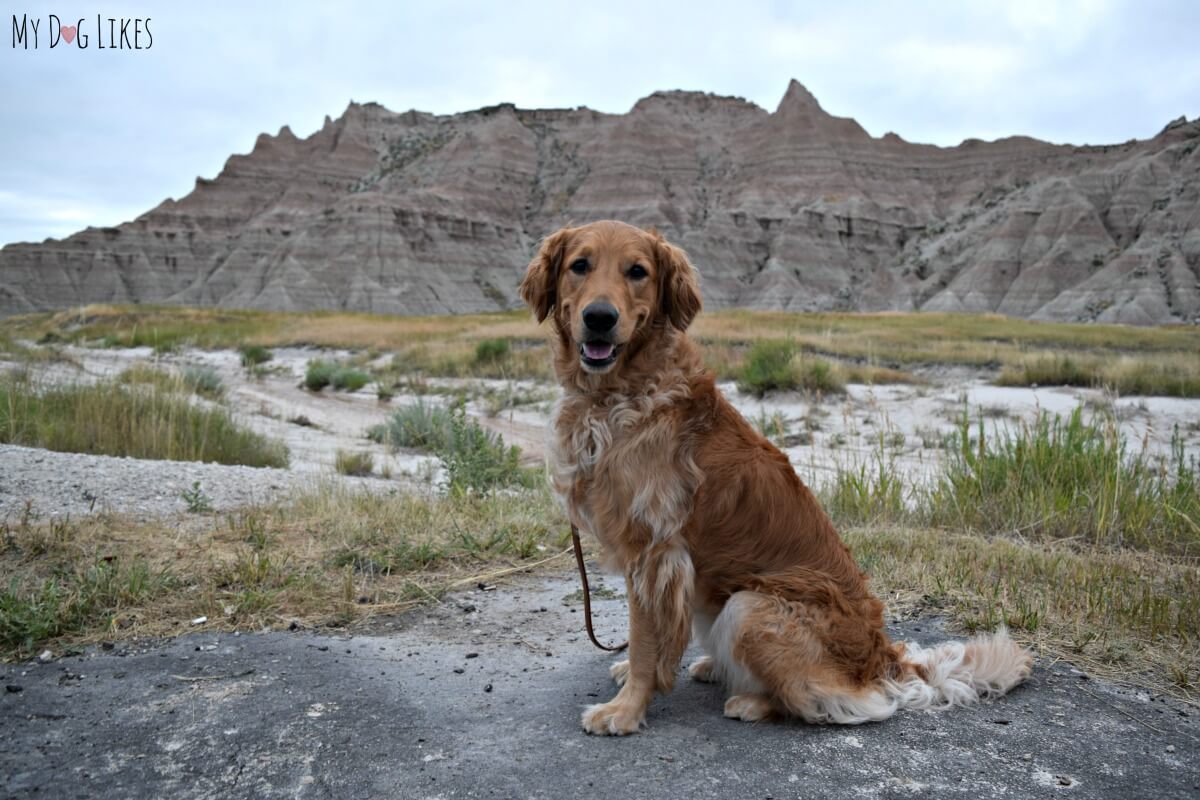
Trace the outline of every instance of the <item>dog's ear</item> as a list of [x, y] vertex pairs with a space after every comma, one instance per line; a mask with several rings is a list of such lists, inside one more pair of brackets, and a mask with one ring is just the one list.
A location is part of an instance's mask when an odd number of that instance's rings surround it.
[[559, 272], [567, 244], [573, 231], [573, 228], [565, 227], [544, 238], [538, 252], [528, 266], [526, 273], [519, 290], [524, 301], [534, 310], [539, 323], [544, 321], [556, 304], [556, 289]]
[[668, 243], [654, 230], [656, 237], [655, 248], [657, 264], [660, 276], [660, 290], [662, 301], [662, 310], [674, 327], [681, 331], [686, 330], [702, 307], [698, 275], [682, 249]]

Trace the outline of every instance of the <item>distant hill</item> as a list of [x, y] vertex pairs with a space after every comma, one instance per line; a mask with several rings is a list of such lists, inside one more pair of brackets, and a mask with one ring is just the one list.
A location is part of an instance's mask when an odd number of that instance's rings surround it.
[[0, 249], [0, 315], [97, 302], [152, 302], [290, 310], [345, 309], [403, 314], [474, 312], [518, 306], [517, 283], [539, 238], [565, 222], [611, 217], [658, 228], [687, 249], [702, 274], [707, 306], [800, 310], [926, 310], [1000, 313], [1031, 318], [1135, 323], [1200, 322], [1200, 122], [1180, 118], [1150, 140], [1103, 146], [1054, 145], [1021, 136], [948, 148], [908, 143], [892, 133], [874, 139], [853, 120], [831, 116], [794, 80], [773, 114], [742, 99], [690, 92], [658, 92], [640, 101], [625, 115], [586, 110], [522, 110], [506, 104], [448, 116], [354, 104], [303, 141], [285, 127], [275, 136], [261, 135], [251, 154], [231, 156], [219, 176], [117, 228], [89, 228], [65, 239]]

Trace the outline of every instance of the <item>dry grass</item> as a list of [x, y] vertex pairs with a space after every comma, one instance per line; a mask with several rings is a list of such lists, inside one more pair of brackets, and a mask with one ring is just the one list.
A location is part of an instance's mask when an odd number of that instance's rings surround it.
[[427, 317], [405, 317], [343, 312], [278, 312], [161, 306], [119, 306], [93, 305], [66, 311], [13, 317], [3, 321], [1, 329], [8, 338], [97, 344], [105, 346], [148, 346], [166, 350], [185, 345], [207, 348], [306, 346], [385, 351], [400, 350], [413, 345], [437, 345], [449, 339], [470, 343], [470, 359], [474, 361], [476, 344], [486, 339], [542, 339], [537, 327], [525, 312]]
[[243, 427], [222, 406], [200, 406], [179, 393], [178, 389], [199, 390], [187, 377], [175, 377], [142, 369], [124, 376], [135, 384], [131, 386], [120, 380], [98, 382], [93, 384], [39, 384], [27, 375], [0, 374], [0, 442], [60, 451], [154, 459], [188, 460], [259, 466], [286, 467], [289, 461], [286, 445]]
[[350, 476], [370, 476], [374, 470], [374, 459], [373, 454], [367, 451], [351, 451], [339, 449], [335, 455], [335, 468], [338, 473]]
[[[291, 624], [351, 626], [436, 600], [444, 591], [550, 562], [567, 567], [567, 523], [546, 490], [450, 497], [369, 494], [324, 485], [315, 486], [288, 503], [229, 514], [144, 521], [105, 514], [74, 521], [42, 523], [28, 518], [4, 523], [0, 570], [12, 578], [0, 591], [0, 650], [6, 658], [27, 657], [46, 645], [58, 650], [94, 641], [175, 634], [197, 629], [190, 620], [206, 616], [205, 629], [254, 630]], [[1200, 676], [1200, 565], [1194, 560], [1053, 542], [1034, 545], [1015, 539], [874, 524], [845, 530], [844, 536], [893, 613], [944, 613], [969, 632], [1003, 623], [1045, 655], [1065, 657], [1100, 674], [1192, 698]]]
[[0, 522], [0, 572], [9, 577], [0, 590], [0, 654], [8, 658], [26, 657], [44, 646], [64, 647], [104, 639], [176, 634], [195, 629], [190, 620], [207, 617], [205, 627], [228, 630], [253, 630], [290, 623], [354, 625], [380, 613], [391, 613], [421, 604], [451, 588], [485, 580], [504, 570], [526, 568], [566, 551], [567, 524], [544, 489], [505, 494], [442, 497], [361, 493], [327, 484], [314, 487], [286, 504], [248, 509], [235, 514], [178, 517], [152, 521], [106, 515], [45, 523], [29, 518]]
[[1200, 397], [1200, 357], [1196, 352], [1184, 353], [1158, 353], [1152, 360], [1144, 357], [1123, 356], [1106, 358], [1049, 353], [1031, 354], [1015, 364], [1007, 365], [996, 379], [996, 385], [1011, 386], [1063, 385], [1103, 388], [1121, 395], [1144, 395], [1186, 397]]
[[[206, 348], [259, 346], [268, 347], [305, 345], [396, 353], [395, 375], [424, 372], [433, 375], [546, 379], [550, 377], [546, 327], [539, 328], [525, 311], [437, 317], [400, 317], [338, 312], [295, 313], [163, 307], [93, 305], [68, 311], [11, 318], [0, 322], [0, 341], [20, 350], [19, 339], [104, 345], [144, 345], [167, 351], [185, 344]], [[1109, 363], [1125, 357], [1169, 365], [1168, 373], [1180, 364], [1196, 373], [1194, 354], [1200, 351], [1200, 330], [1182, 325], [1151, 328], [1038, 322], [999, 316], [915, 313], [807, 314], [729, 310], [701, 314], [691, 331], [705, 346], [706, 363], [723, 378], [737, 378], [750, 345], [763, 340], [786, 340], [799, 350], [839, 360], [843, 379], [880, 383], [910, 380], [906, 367], [928, 364], [950, 364], [1015, 370], [1033, 359], [1055, 354]]]
[[875, 364], [898, 366], [917, 364], [954, 364], [988, 366], [1020, 363], [1029, 351], [1067, 351], [1097, 354], [1193, 354], [1200, 351], [1200, 330], [1186, 326], [1143, 328], [1114, 325], [1088, 325], [1040, 322], [999, 316], [922, 313], [831, 313], [805, 314], [732, 310], [701, 314], [692, 330], [700, 339], [726, 346], [746, 346], [761, 339], [786, 338], [808, 351]]
[[169, 371], [145, 362], [137, 362], [117, 376], [117, 383], [147, 386], [159, 392], [194, 394], [213, 400], [220, 400], [225, 395], [225, 388], [219, 375], [212, 368], [200, 367], [193, 367], [177, 372]]
[[843, 536], [893, 614], [946, 614], [968, 631], [991, 630], [999, 623], [1006, 623], [1018, 639], [1031, 643], [1044, 655], [1060, 656], [1101, 676], [1154, 688], [1194, 701], [1200, 689], [1200, 597], [1194, 588], [1200, 584], [1200, 566], [1195, 559], [1174, 559], [1161, 555], [1053, 543], [1031, 544], [1014, 539], [899, 527], [872, 526], [845, 530]]

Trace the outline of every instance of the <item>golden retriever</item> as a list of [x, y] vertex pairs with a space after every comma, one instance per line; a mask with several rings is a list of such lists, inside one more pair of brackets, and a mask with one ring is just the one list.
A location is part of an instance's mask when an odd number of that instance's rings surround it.
[[798, 716], [811, 722], [860, 723], [887, 718], [902, 707], [935, 708], [971, 704], [982, 696], [1003, 694], [1031, 674], [1032, 656], [1001, 633], [926, 649], [890, 641], [883, 627], [882, 606], [810, 490], [800, 481], [786, 456], [750, 426], [715, 386], [686, 330], [702, 306], [697, 275], [685, 253], [656, 233], [611, 220], [560, 230], [545, 238], [519, 289], [540, 322], [551, 318], [555, 340], [554, 367], [564, 393], [553, 412], [549, 460], [552, 484], [573, 523], [602, 543], [606, 566], [625, 575], [629, 613], [629, 657], [609, 670], [621, 689], [611, 701], [586, 708], [582, 727], [594, 735], [638, 732], [654, 692], [669, 692], [693, 631], [708, 653], [688, 668], [694, 680], [722, 682], [729, 692], [724, 715], [753, 722], [775, 714]]

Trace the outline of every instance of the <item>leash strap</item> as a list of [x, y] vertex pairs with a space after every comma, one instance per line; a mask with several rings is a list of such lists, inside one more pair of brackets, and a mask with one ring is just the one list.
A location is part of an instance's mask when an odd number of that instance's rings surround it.
[[592, 643], [601, 650], [612, 652], [619, 652], [625, 649], [628, 645], [627, 641], [615, 646], [607, 646], [598, 641], [594, 633], [592, 619], [590, 600], [590, 591], [578, 528], [572, 523], [571, 532], [574, 552], [582, 584], [582, 594], [584, 606], [584, 615], [587, 634]]

